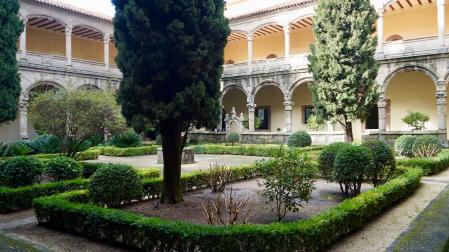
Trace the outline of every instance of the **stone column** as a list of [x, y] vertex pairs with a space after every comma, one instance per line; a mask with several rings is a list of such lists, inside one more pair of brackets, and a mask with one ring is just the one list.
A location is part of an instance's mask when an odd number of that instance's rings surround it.
[[285, 114], [285, 132], [288, 133], [292, 132], [292, 112], [294, 103], [290, 101], [286, 101], [284, 102]]
[[108, 34], [104, 34], [103, 43], [104, 41], [104, 58], [105, 70], [108, 71], [110, 67], [109, 58], [110, 55], [109, 54], [110, 52], [109, 51], [110, 35]]
[[444, 89], [438, 89], [436, 93], [437, 109], [438, 129], [440, 133], [440, 142], [446, 145], [447, 143], [447, 92], [443, 84]]
[[378, 104], [378, 112], [379, 126], [379, 130], [383, 132], [387, 131], [386, 130], [387, 118], [387, 101], [385, 97], [379, 97]]
[[285, 58], [289, 58], [290, 56], [291, 37], [291, 32], [290, 25], [287, 24], [284, 28], [284, 37], [285, 43], [284, 47], [285, 51]]
[[445, 0], [437, 0], [437, 6], [438, 26], [438, 32], [439, 48], [440, 50], [444, 50], [446, 48], [445, 37]]
[[256, 104], [250, 103], [248, 103], [248, 112], [249, 128], [249, 132], [255, 132], [255, 112]]
[[29, 139], [28, 132], [28, 127], [27, 112], [28, 102], [25, 100], [21, 100], [19, 104], [19, 117], [20, 133], [20, 137], [22, 140], [26, 140]]
[[20, 58], [22, 59], [26, 59], [27, 53], [26, 37], [27, 29], [27, 24], [28, 20], [27, 18], [23, 18], [21, 19], [24, 25], [24, 29], [21, 35], [20, 36], [20, 51], [21, 49]]
[[378, 9], [377, 31], [378, 46], [377, 49], [379, 54], [382, 55], [383, 55], [384, 51], [383, 53], [384, 34], [384, 10], [383, 5], [382, 7]]
[[249, 34], [247, 37], [248, 47], [247, 45], [248, 57], [248, 65], [249, 73], [253, 72], [252, 71], [253, 52], [253, 42], [254, 36], [253, 34]]
[[67, 66], [71, 66], [72, 64], [72, 28], [71, 26], [67, 26], [65, 29], [66, 43], [66, 64]]

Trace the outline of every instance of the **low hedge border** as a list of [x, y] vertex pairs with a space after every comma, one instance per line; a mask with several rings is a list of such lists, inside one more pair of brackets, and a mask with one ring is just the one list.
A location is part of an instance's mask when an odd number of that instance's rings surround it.
[[157, 150], [158, 146], [154, 145], [153, 145], [148, 146], [133, 147], [125, 148], [121, 148], [110, 146], [94, 147], [88, 150], [90, 150], [99, 151], [100, 155], [109, 156], [121, 157], [136, 156], [149, 155], [153, 155], [157, 154]]
[[[83, 189], [87, 188], [89, 180], [80, 178], [79, 179], [45, 183], [16, 188], [10, 188], [0, 187], [0, 213], [7, 213], [31, 208], [33, 199], [40, 197], [47, 196], [64, 192]], [[149, 179], [161, 176], [160, 170], [156, 168], [151, 168], [143, 170], [137, 170], [143, 181], [145, 181]], [[84, 168], [84, 175], [90, 174], [88, 177], [102, 164], [91, 164], [88, 169]]]
[[[101, 155], [100, 150], [90, 149], [83, 152], [79, 152], [76, 156], [75, 158], [77, 161], [94, 160], [98, 159], [99, 155]], [[60, 153], [56, 153], [52, 154], [39, 154], [29, 155], [43, 160], [50, 159], [62, 156], [64, 156]], [[0, 161], [10, 159], [15, 157], [0, 157]]]
[[[39, 223], [49, 227], [82, 235], [93, 239], [117, 244], [142, 251], [320, 251], [344, 236], [358, 229], [396, 202], [409, 196], [419, 185], [423, 170], [415, 168], [410, 168], [402, 175], [383, 185], [365, 192], [354, 198], [346, 200], [337, 206], [322, 213], [310, 219], [287, 223], [277, 223], [264, 225], [256, 224], [225, 226], [217, 226], [199, 225], [178, 221], [177, 222], [148, 217], [113, 209], [107, 209], [87, 203], [89, 195], [87, 191], [77, 191], [36, 199], [34, 205]], [[193, 186], [184, 184], [183, 189]], [[151, 194], [158, 195], [157, 191]]]
[[[208, 144], [202, 145], [191, 146], [196, 154], [202, 154], [225, 155], [236, 155], [253, 156], [270, 157], [274, 157], [279, 151], [281, 145], [266, 145], [268, 146], [260, 145], [242, 145], [230, 146], [215, 144]], [[309, 147], [298, 148], [305, 152], [309, 152], [318, 151], [322, 150], [325, 147], [321, 146], [313, 146]]]
[[447, 214], [449, 210], [449, 187], [445, 187], [447, 188], [439, 194], [426, 208], [423, 212], [421, 212], [415, 220], [411, 223], [410, 228], [399, 237], [386, 251], [407, 251], [411, 252], [416, 251], [427, 251], [442, 252], [448, 249], [447, 244], [449, 241], [449, 217]]
[[405, 159], [401, 159], [397, 160], [397, 164], [405, 166], [421, 168], [422, 169], [425, 176], [432, 175], [436, 174], [442, 171], [447, 169], [449, 166], [449, 150], [443, 150], [440, 154], [433, 158], [419, 158]]

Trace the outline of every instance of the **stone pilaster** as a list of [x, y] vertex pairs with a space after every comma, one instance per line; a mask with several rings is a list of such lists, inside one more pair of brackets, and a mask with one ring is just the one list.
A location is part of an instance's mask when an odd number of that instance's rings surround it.
[[378, 46], [377, 47], [378, 54], [383, 56], [384, 33], [384, 10], [383, 6], [378, 9], [377, 31]]
[[387, 117], [387, 101], [385, 97], [379, 97], [378, 104], [378, 112], [379, 126], [379, 130], [384, 132], [386, 131]]
[[28, 106], [28, 102], [25, 100], [21, 100], [19, 104], [19, 117], [20, 133], [20, 137], [22, 140], [26, 140], [29, 139], [28, 132], [28, 120], [27, 116], [28, 110], [27, 112]]
[[20, 36], [20, 51], [21, 49], [20, 58], [22, 59], [26, 59], [27, 53], [26, 35], [27, 31], [27, 25], [28, 19], [26, 18], [21, 18], [22, 21], [24, 25], [24, 29], [21, 35]]
[[251, 132], [255, 132], [255, 112], [256, 104], [252, 103], [248, 103], [247, 108], [248, 106], [248, 113], [249, 127], [249, 131]]
[[66, 64], [67, 66], [71, 66], [72, 64], [72, 28], [71, 26], [67, 26], [65, 29], [66, 43], [66, 60], [67, 60]]
[[439, 50], [443, 51], [446, 49], [445, 36], [445, 0], [437, 0], [437, 14], [438, 26], [438, 30]]
[[110, 43], [110, 35], [106, 33], [103, 38], [104, 46], [104, 58], [105, 70], [108, 71], [110, 67], [109, 57], [110, 55], [109, 45]]
[[254, 36], [253, 34], [249, 34], [247, 37], [247, 41], [248, 45], [247, 44], [248, 58], [248, 65], [249, 73], [253, 72], [252, 71], [253, 52], [253, 44]]
[[284, 102], [285, 116], [285, 132], [288, 133], [292, 132], [292, 115], [293, 107], [294, 103], [290, 101], [286, 101]]
[[286, 24], [284, 27], [284, 46], [285, 52], [284, 54], [285, 58], [289, 58], [290, 56], [291, 38], [291, 29], [289, 24]]

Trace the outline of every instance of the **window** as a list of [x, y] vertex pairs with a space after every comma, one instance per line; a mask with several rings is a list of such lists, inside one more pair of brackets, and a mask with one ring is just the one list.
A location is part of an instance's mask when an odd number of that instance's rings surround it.
[[279, 57], [275, 54], [270, 54], [265, 58], [268, 59], [274, 59]]
[[403, 40], [402, 36], [396, 34], [394, 35], [389, 36], [386, 40], [388, 42], [392, 41], [396, 41]]
[[269, 130], [270, 128], [270, 107], [257, 107], [255, 110], [255, 117], [260, 120], [260, 126], [256, 129], [265, 130]]
[[303, 124], [307, 124], [308, 121], [311, 115], [312, 116], [313, 114], [313, 108], [315, 108], [311, 105], [305, 105], [307, 106], [303, 106]]
[[235, 64], [234, 60], [230, 59], [231, 60], [227, 60], [225, 64]]

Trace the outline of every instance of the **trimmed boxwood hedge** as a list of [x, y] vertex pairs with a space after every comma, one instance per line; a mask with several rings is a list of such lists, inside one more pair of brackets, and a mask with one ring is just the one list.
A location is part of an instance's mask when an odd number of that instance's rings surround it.
[[[89, 180], [80, 178], [73, 180], [68, 180], [57, 182], [52, 182], [16, 188], [12, 188], [0, 187], [0, 213], [6, 213], [31, 208], [33, 199], [44, 196], [47, 196], [55, 194], [74, 190], [78, 190], [87, 188]], [[160, 170], [156, 168], [148, 168], [150, 169], [138, 170], [139, 175], [144, 181], [161, 176]], [[84, 175], [89, 175], [85, 177], [90, 177], [102, 164], [88, 164], [84, 163]]]
[[418, 167], [422, 169], [425, 176], [426, 175], [433, 175], [438, 173], [448, 168], [449, 166], [449, 151], [445, 150], [443, 150], [437, 157], [429, 158], [419, 158], [405, 159], [401, 159], [397, 160], [397, 164], [400, 165], [414, 167]]
[[125, 157], [131, 156], [152, 155], [157, 154], [157, 150], [158, 146], [156, 145], [152, 145], [148, 146], [133, 147], [125, 148], [120, 148], [111, 146], [95, 147], [94, 147], [88, 150], [95, 150], [99, 151], [100, 155], [108, 156]]
[[[279, 151], [281, 145], [266, 145], [268, 146], [260, 145], [240, 145], [230, 146], [215, 144], [207, 144], [203, 145], [198, 145], [193, 147], [195, 154], [202, 154], [225, 155], [236, 155], [253, 156], [270, 157], [274, 157]], [[309, 152], [322, 150], [325, 147], [321, 146], [313, 146], [309, 147], [299, 148], [305, 152]]]
[[[118, 244], [141, 251], [320, 251], [344, 236], [358, 229], [395, 203], [411, 194], [420, 184], [422, 170], [415, 168], [410, 168], [402, 175], [383, 185], [365, 192], [354, 198], [346, 200], [337, 206], [309, 219], [288, 223], [275, 223], [266, 225], [254, 224], [222, 226], [197, 225], [179, 221], [178, 222], [147, 217], [118, 210], [103, 208], [87, 203], [89, 198], [87, 191], [76, 191], [38, 199], [33, 202], [39, 223], [49, 227], [82, 235], [97, 240]], [[193, 187], [193, 179], [185, 179], [183, 189]], [[153, 186], [160, 183], [152, 182]], [[156, 195], [160, 192], [151, 192]]]

